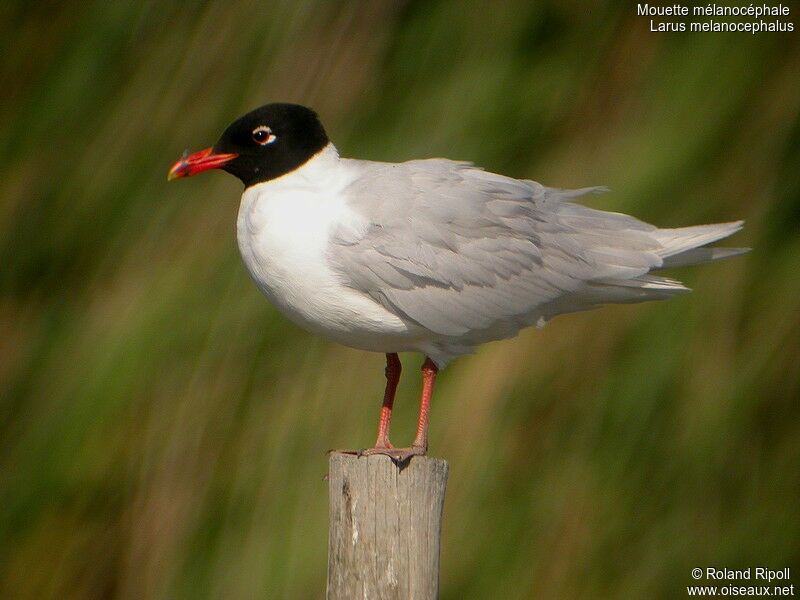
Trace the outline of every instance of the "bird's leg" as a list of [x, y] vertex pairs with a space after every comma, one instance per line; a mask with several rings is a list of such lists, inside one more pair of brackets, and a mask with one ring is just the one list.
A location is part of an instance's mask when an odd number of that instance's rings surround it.
[[[400, 467], [413, 456], [427, 454], [427, 433], [431, 398], [438, 369], [431, 359], [427, 357], [422, 367], [423, 380], [418, 423], [416, 436], [412, 446], [404, 448], [395, 448], [388, 444], [388, 426], [391, 413], [391, 402], [388, 403], [388, 412], [386, 399], [381, 415], [381, 422], [379, 430], [378, 442], [375, 447], [362, 452], [366, 455], [383, 454], [392, 458]], [[389, 356], [387, 353], [387, 398], [390, 387], [389, 380]], [[383, 440], [387, 445], [381, 445], [381, 432], [385, 434]]]
[[422, 371], [423, 377], [419, 416], [416, 435], [412, 448], [421, 450], [421, 454], [427, 453], [428, 439], [428, 428], [430, 404], [438, 369], [430, 358], [426, 356], [426, 359], [422, 366]]
[[378, 433], [375, 448], [389, 449], [393, 447], [389, 439], [389, 432], [394, 400], [402, 369], [400, 360], [397, 353], [387, 353], [385, 375], [387, 380], [383, 402], [380, 414]]

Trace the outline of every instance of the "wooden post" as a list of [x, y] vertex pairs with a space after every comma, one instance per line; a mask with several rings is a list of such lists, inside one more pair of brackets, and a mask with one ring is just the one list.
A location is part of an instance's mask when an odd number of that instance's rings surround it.
[[327, 600], [435, 600], [438, 596], [440, 542], [443, 506], [448, 470], [447, 461], [423, 456], [413, 457], [401, 470], [387, 455], [359, 456], [341, 453], [331, 453], [329, 461], [329, 483], [330, 517]]

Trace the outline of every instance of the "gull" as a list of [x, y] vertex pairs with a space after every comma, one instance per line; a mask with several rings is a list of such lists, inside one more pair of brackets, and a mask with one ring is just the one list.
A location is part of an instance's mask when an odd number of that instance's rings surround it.
[[[576, 202], [577, 198], [606, 188], [561, 189], [485, 171], [470, 163], [436, 158], [395, 163], [341, 158], [314, 110], [296, 104], [274, 103], [255, 109], [230, 124], [213, 147], [183, 157], [169, 170], [168, 179], [191, 176], [210, 169], [223, 169], [244, 183], [237, 221], [238, 245], [247, 270], [260, 290], [283, 315], [304, 329], [344, 345], [386, 354], [386, 384], [375, 445], [362, 453], [388, 455], [399, 464], [427, 452], [429, 409], [437, 373], [455, 358], [472, 352], [481, 343], [513, 337], [526, 326], [542, 326], [555, 316], [611, 304], [667, 299], [690, 290], [679, 282], [656, 273], [663, 269], [704, 263], [740, 254], [748, 249], [706, 247], [742, 229], [743, 221], [668, 229], [655, 227], [628, 215], [589, 208]], [[396, 449], [388, 439], [394, 399], [402, 370], [398, 352], [423, 353], [421, 397], [416, 435], [411, 446]]]

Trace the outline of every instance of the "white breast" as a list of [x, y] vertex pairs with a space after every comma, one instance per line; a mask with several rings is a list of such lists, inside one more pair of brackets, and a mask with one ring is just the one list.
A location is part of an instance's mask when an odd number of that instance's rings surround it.
[[279, 310], [299, 326], [344, 344], [364, 349], [384, 352], [398, 350], [397, 341], [412, 335], [407, 325], [372, 299], [344, 285], [329, 267], [326, 255], [331, 232], [337, 227], [363, 228], [367, 223], [349, 208], [341, 191], [355, 177], [341, 163], [334, 147], [330, 145], [302, 167], [280, 178], [249, 187], [242, 196], [237, 225], [237, 235], [241, 254], [252, 277], [262, 291]]

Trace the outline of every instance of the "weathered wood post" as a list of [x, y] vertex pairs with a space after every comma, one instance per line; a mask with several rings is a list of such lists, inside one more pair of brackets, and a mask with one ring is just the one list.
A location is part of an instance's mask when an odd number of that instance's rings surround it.
[[440, 543], [443, 506], [448, 470], [447, 461], [425, 456], [413, 457], [402, 470], [386, 455], [362, 456], [331, 452], [329, 462], [329, 485], [330, 515], [327, 600], [435, 600], [438, 596]]

